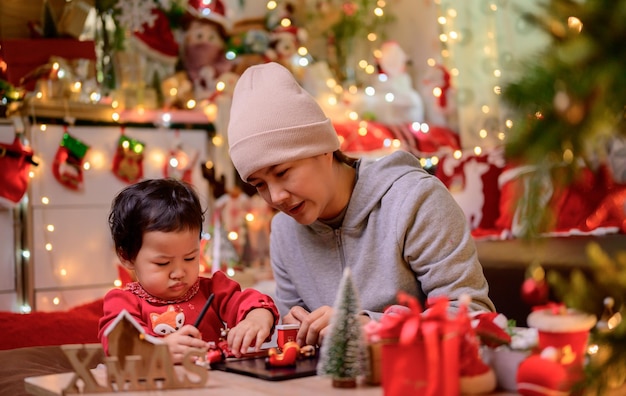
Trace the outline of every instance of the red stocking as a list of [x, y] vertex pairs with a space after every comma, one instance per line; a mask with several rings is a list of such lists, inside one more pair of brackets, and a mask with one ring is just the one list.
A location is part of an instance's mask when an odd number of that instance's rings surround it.
[[163, 174], [165, 178], [169, 177], [181, 180], [192, 184], [192, 176], [193, 168], [195, 167], [198, 155], [196, 151], [193, 155], [188, 155], [183, 149], [179, 139], [179, 132], [177, 129], [176, 134], [176, 143], [174, 148], [170, 150], [168, 159], [164, 165]]
[[126, 136], [122, 133], [119, 139], [116, 153], [113, 160], [113, 173], [121, 180], [131, 184], [140, 180], [143, 176], [143, 161], [144, 143]]
[[89, 148], [89, 146], [65, 132], [57, 150], [54, 160], [52, 169], [55, 179], [60, 183], [68, 188], [75, 190], [81, 189], [83, 184], [83, 171], [82, 167], [84, 158]]

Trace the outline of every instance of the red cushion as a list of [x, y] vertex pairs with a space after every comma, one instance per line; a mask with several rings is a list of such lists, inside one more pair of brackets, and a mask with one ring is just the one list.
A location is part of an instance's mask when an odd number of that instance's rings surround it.
[[442, 157], [437, 167], [436, 176], [444, 183], [464, 212], [472, 230], [474, 231], [495, 229], [499, 213], [500, 191], [498, 187], [498, 178], [504, 166], [503, 154], [501, 150], [495, 150], [486, 154], [478, 155], [467, 152], [459, 159], [454, 158], [452, 154]]
[[34, 346], [94, 343], [98, 343], [98, 322], [103, 313], [103, 301], [101, 299], [90, 303], [78, 306], [66, 311], [52, 312], [34, 312], [27, 314], [23, 314], [11, 312], [0, 312], [0, 327], [2, 331], [2, 337], [0, 337], [0, 350]]

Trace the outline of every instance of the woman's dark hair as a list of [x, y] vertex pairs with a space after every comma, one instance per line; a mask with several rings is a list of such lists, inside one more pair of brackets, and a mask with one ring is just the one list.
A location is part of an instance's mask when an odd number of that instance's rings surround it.
[[198, 195], [191, 185], [179, 180], [166, 178], [164, 179], [151, 179], [139, 182], [123, 189], [113, 200], [108, 220], [116, 251], [121, 258], [131, 261], [135, 259], [142, 245], [142, 240], [144, 233], [154, 231], [173, 232], [197, 229], [200, 237], [204, 220], [204, 213]]
[[352, 167], [354, 167], [355, 163], [359, 160], [357, 158], [351, 157], [347, 155], [340, 150], [337, 150], [333, 152], [333, 158], [342, 163], [344, 163]]

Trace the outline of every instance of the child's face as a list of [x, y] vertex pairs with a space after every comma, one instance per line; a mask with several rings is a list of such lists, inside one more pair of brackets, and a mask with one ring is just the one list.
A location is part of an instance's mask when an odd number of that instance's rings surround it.
[[198, 278], [199, 272], [199, 259], [200, 251], [199, 230], [188, 230], [176, 232], [164, 232], [156, 231], [146, 232], [143, 236], [141, 248], [133, 262], [121, 260], [126, 267], [135, 271], [137, 280], [147, 292], [156, 297], [166, 300], [175, 299], [185, 294]]
[[319, 218], [328, 219], [337, 216], [343, 208], [343, 204], [337, 201], [335, 175], [332, 170], [333, 157], [331, 152], [327, 154], [284, 163], [274, 166], [267, 167], [255, 172], [248, 177], [248, 182], [256, 188], [259, 194], [270, 206], [287, 214], [295, 219], [300, 224], [307, 225], [312, 223]]

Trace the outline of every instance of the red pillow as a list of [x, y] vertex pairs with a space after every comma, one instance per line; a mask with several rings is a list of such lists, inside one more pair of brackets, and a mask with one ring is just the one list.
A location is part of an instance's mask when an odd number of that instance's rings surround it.
[[469, 223], [473, 233], [480, 233], [486, 230], [495, 230], [499, 212], [500, 192], [498, 186], [498, 178], [504, 166], [504, 157], [501, 149], [496, 149], [485, 154], [475, 155], [471, 152], [464, 152], [460, 159], [456, 159], [451, 153], [441, 158], [435, 174], [446, 186], [464, 212]]

